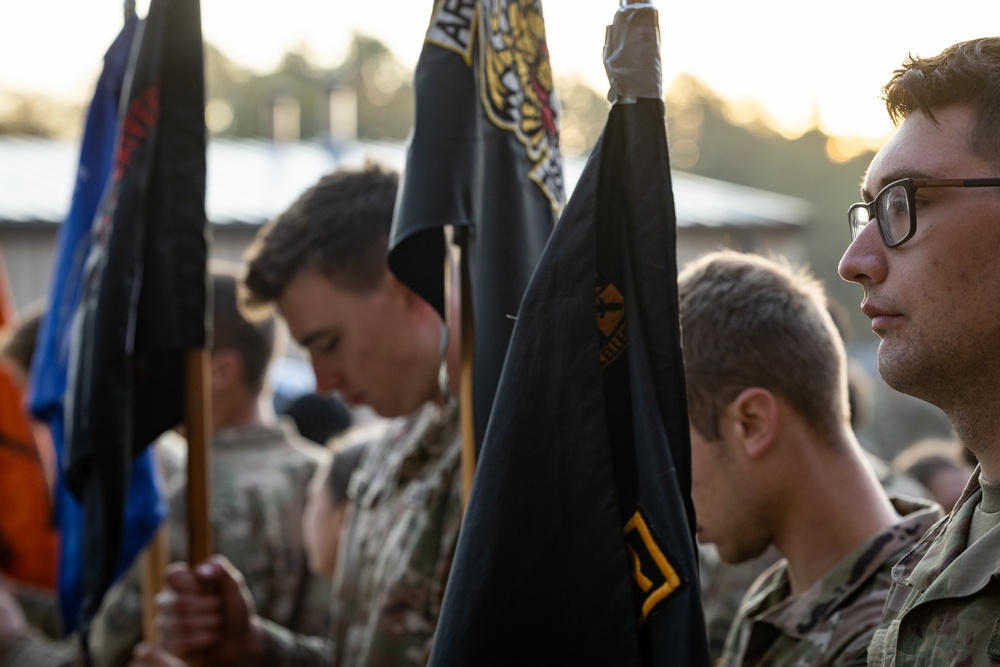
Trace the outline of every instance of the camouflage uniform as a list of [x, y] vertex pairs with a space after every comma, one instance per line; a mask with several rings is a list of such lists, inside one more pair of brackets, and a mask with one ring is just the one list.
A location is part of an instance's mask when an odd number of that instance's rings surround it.
[[1000, 529], [994, 528], [967, 547], [969, 531], [974, 511], [982, 498], [978, 467], [952, 514], [937, 523], [891, 572], [893, 581], [886, 604], [881, 626], [876, 633], [868, 650], [868, 664], [881, 667], [911, 665], [958, 665], [970, 667], [1000, 664], [1000, 568], [997, 555], [1000, 551]]
[[709, 652], [714, 665], [720, 661], [732, 622], [748, 589], [761, 574], [783, 557], [772, 544], [763, 554], [751, 560], [739, 563], [727, 563], [722, 561], [715, 544], [698, 544], [699, 568], [703, 613], [705, 618]]
[[[328, 451], [298, 436], [292, 428], [253, 425], [223, 429], [213, 434], [210, 488], [214, 551], [226, 555], [246, 578], [260, 615], [310, 635], [327, 631], [331, 580], [310, 575], [306, 567], [301, 528], [308, 482]], [[141, 639], [142, 601], [140, 569], [136, 563], [108, 592], [91, 630], [90, 639], [95, 667], [127, 665], [133, 646]], [[175, 445], [165, 444], [162, 449], [168, 497], [170, 501], [169, 524], [171, 558], [186, 561], [186, 508], [185, 475], [168, 471], [183, 470], [183, 462], [177, 459]], [[3, 656], [2, 666], [41, 667], [71, 664], [74, 651], [67, 651], [67, 642], [46, 642], [32, 636], [32, 641], [16, 643], [17, 655]]]
[[799, 596], [791, 597], [786, 561], [776, 563], [756, 581], [747, 594], [727, 639], [722, 663], [729, 666], [745, 665], [801, 667], [823, 665], [864, 665], [867, 646], [878, 624], [890, 584], [890, 573], [893, 566], [916, 542], [940, 516], [940, 507], [933, 504], [895, 498], [892, 503], [903, 519], [867, 541], [843, 559], [819, 581]]
[[331, 640], [297, 636], [267, 622], [267, 653], [264, 663], [270, 667], [311, 667], [321, 665], [344, 667], [417, 666], [427, 662], [461, 522], [460, 434], [455, 406], [444, 409], [428, 404], [411, 416], [391, 421], [383, 437], [372, 441], [349, 486], [348, 494], [354, 507], [343, 533], [334, 577]]
[[[762, 573], [781, 558], [780, 553], [772, 546], [756, 559], [738, 564], [729, 564], [721, 561], [714, 545], [699, 545], [700, 577], [703, 607], [706, 623], [710, 655], [716, 663], [720, 661], [728, 634], [741, 602], [750, 586]], [[915, 479], [866, 450], [862, 451], [885, 492], [891, 496], [909, 496], [930, 500], [930, 492]]]
[[78, 651], [74, 642], [57, 640], [35, 633], [13, 636], [0, 641], [0, 663], [6, 667], [71, 667], [79, 664]]

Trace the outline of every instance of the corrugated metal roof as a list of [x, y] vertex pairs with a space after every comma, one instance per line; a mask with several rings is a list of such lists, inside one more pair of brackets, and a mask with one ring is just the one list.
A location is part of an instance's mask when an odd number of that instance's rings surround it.
[[696, 175], [675, 171], [672, 175], [678, 221], [685, 226], [737, 227], [758, 226], [799, 226], [811, 222], [814, 216], [813, 205], [802, 199]]
[[[213, 224], [262, 224], [282, 211], [321, 176], [342, 165], [361, 165], [368, 157], [400, 170], [406, 160], [404, 143], [354, 142], [334, 147], [318, 142], [278, 143], [268, 140], [214, 139], [209, 143], [206, 210]], [[0, 137], [0, 223], [37, 222], [58, 223], [65, 217], [72, 194], [79, 151], [78, 143], [60, 140], [5, 136]], [[813, 220], [813, 208], [807, 201], [792, 197], [676, 171], [672, 175], [679, 226], [738, 227], [772, 227], [801, 226]], [[573, 188], [584, 166], [584, 158], [569, 158], [565, 162], [567, 188]]]
[[68, 210], [76, 169], [79, 147], [70, 142], [14, 137], [0, 137], [0, 220], [20, 222], [55, 222], [64, 218]]

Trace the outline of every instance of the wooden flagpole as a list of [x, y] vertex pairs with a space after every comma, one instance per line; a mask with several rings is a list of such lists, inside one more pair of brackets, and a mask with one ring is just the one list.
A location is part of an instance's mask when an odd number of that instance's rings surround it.
[[[461, 352], [460, 399], [462, 443], [462, 452], [463, 510], [467, 505], [472, 486], [477, 461], [473, 382], [474, 366], [474, 320], [471, 283], [467, 260], [463, 251], [460, 260], [461, 286]], [[463, 241], [468, 234], [468, 230], [462, 229]]]
[[[187, 510], [188, 558], [192, 565], [206, 559], [213, 551], [209, 518], [210, 486], [209, 478], [210, 466], [210, 428], [208, 416], [212, 407], [208, 375], [209, 355], [207, 349], [188, 350], [185, 361], [185, 431], [187, 442]], [[141, 564], [143, 599], [143, 636], [146, 641], [158, 644], [158, 635], [155, 625], [154, 597], [163, 587], [163, 574], [167, 559], [167, 526], [162, 524], [141, 554]], [[193, 667], [198, 667], [202, 662], [197, 658], [188, 662]]]
[[154, 597], [163, 588], [163, 574], [167, 559], [167, 528], [165, 521], [154, 533], [151, 539], [140, 554], [141, 583], [143, 595], [142, 603], [143, 637], [147, 642], [159, 643], [159, 636], [156, 629]]
[[186, 420], [186, 432], [188, 444], [187, 467], [187, 516], [189, 561], [193, 564], [201, 562], [210, 556], [213, 548], [209, 520], [210, 512], [209, 508], [210, 490], [209, 474], [210, 468], [210, 422], [211, 399], [208, 374], [209, 356], [207, 348], [188, 351], [187, 363]]
[[[211, 401], [209, 378], [209, 353], [206, 348], [189, 350], [186, 362], [186, 432], [188, 444], [187, 463], [187, 523], [189, 564], [201, 563], [211, 555], [213, 548], [210, 527], [210, 472], [211, 466], [209, 445]], [[191, 667], [201, 667], [202, 661], [200, 657], [187, 661]]]

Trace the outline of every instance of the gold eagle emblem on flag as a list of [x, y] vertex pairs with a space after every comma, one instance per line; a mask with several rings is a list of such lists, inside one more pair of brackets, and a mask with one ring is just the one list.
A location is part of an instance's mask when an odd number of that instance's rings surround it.
[[537, 0], [482, 0], [480, 6], [482, 25], [481, 29], [480, 68], [482, 103], [491, 122], [503, 129], [513, 132], [525, 149], [533, 166], [528, 176], [542, 189], [557, 214], [562, 209], [565, 199], [558, 141], [558, 115], [552, 70], [550, 66], [541, 3]]
[[513, 133], [524, 148], [531, 166], [528, 177], [537, 184], [550, 202], [553, 212], [558, 216], [565, 203], [562, 164], [558, 140], [558, 110], [540, 0], [438, 0], [425, 41], [457, 53], [471, 66], [474, 53], [475, 37], [479, 38], [478, 88], [485, 115], [496, 127]]

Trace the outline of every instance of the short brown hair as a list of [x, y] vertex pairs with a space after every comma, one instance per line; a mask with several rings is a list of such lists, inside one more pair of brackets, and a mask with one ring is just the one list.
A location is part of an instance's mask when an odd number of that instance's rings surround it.
[[971, 108], [974, 120], [967, 139], [968, 150], [992, 164], [1000, 172], [1000, 37], [988, 37], [961, 42], [948, 47], [938, 55], [924, 58], [911, 53], [882, 88], [882, 95], [891, 118], [897, 125], [914, 111], [920, 111], [933, 121], [935, 112], [953, 105], [963, 105]]
[[238, 265], [232, 265], [214, 260], [211, 267], [213, 309], [211, 347], [212, 351], [231, 349], [239, 354], [243, 363], [243, 384], [255, 394], [259, 394], [263, 388], [268, 368], [274, 353], [276, 336], [274, 317], [269, 314], [247, 320], [239, 309], [237, 299]]
[[787, 261], [731, 251], [719, 251], [703, 256], [685, 267], [679, 277], [680, 312], [690, 418], [696, 429], [707, 438], [718, 439], [720, 414], [745, 388], [763, 387], [786, 401], [822, 435], [833, 433], [848, 418], [846, 355], [841, 338], [828, 311], [826, 297], [820, 283], [803, 268], [793, 268]]
[[341, 287], [363, 292], [374, 289], [380, 284], [387, 270], [387, 249], [399, 176], [370, 162], [364, 169], [341, 169], [323, 177], [284, 212], [261, 230], [245, 255], [245, 268], [240, 297], [242, 306], [251, 312], [272, 304], [279, 299], [288, 283], [303, 269], [315, 269]]
[[34, 354], [37, 347], [37, 342], [45, 313], [45, 308], [43, 302], [37, 301], [26, 307], [22, 319], [14, 326], [9, 326], [0, 331], [0, 358], [14, 366], [15, 370], [25, 377], [30, 375]]

